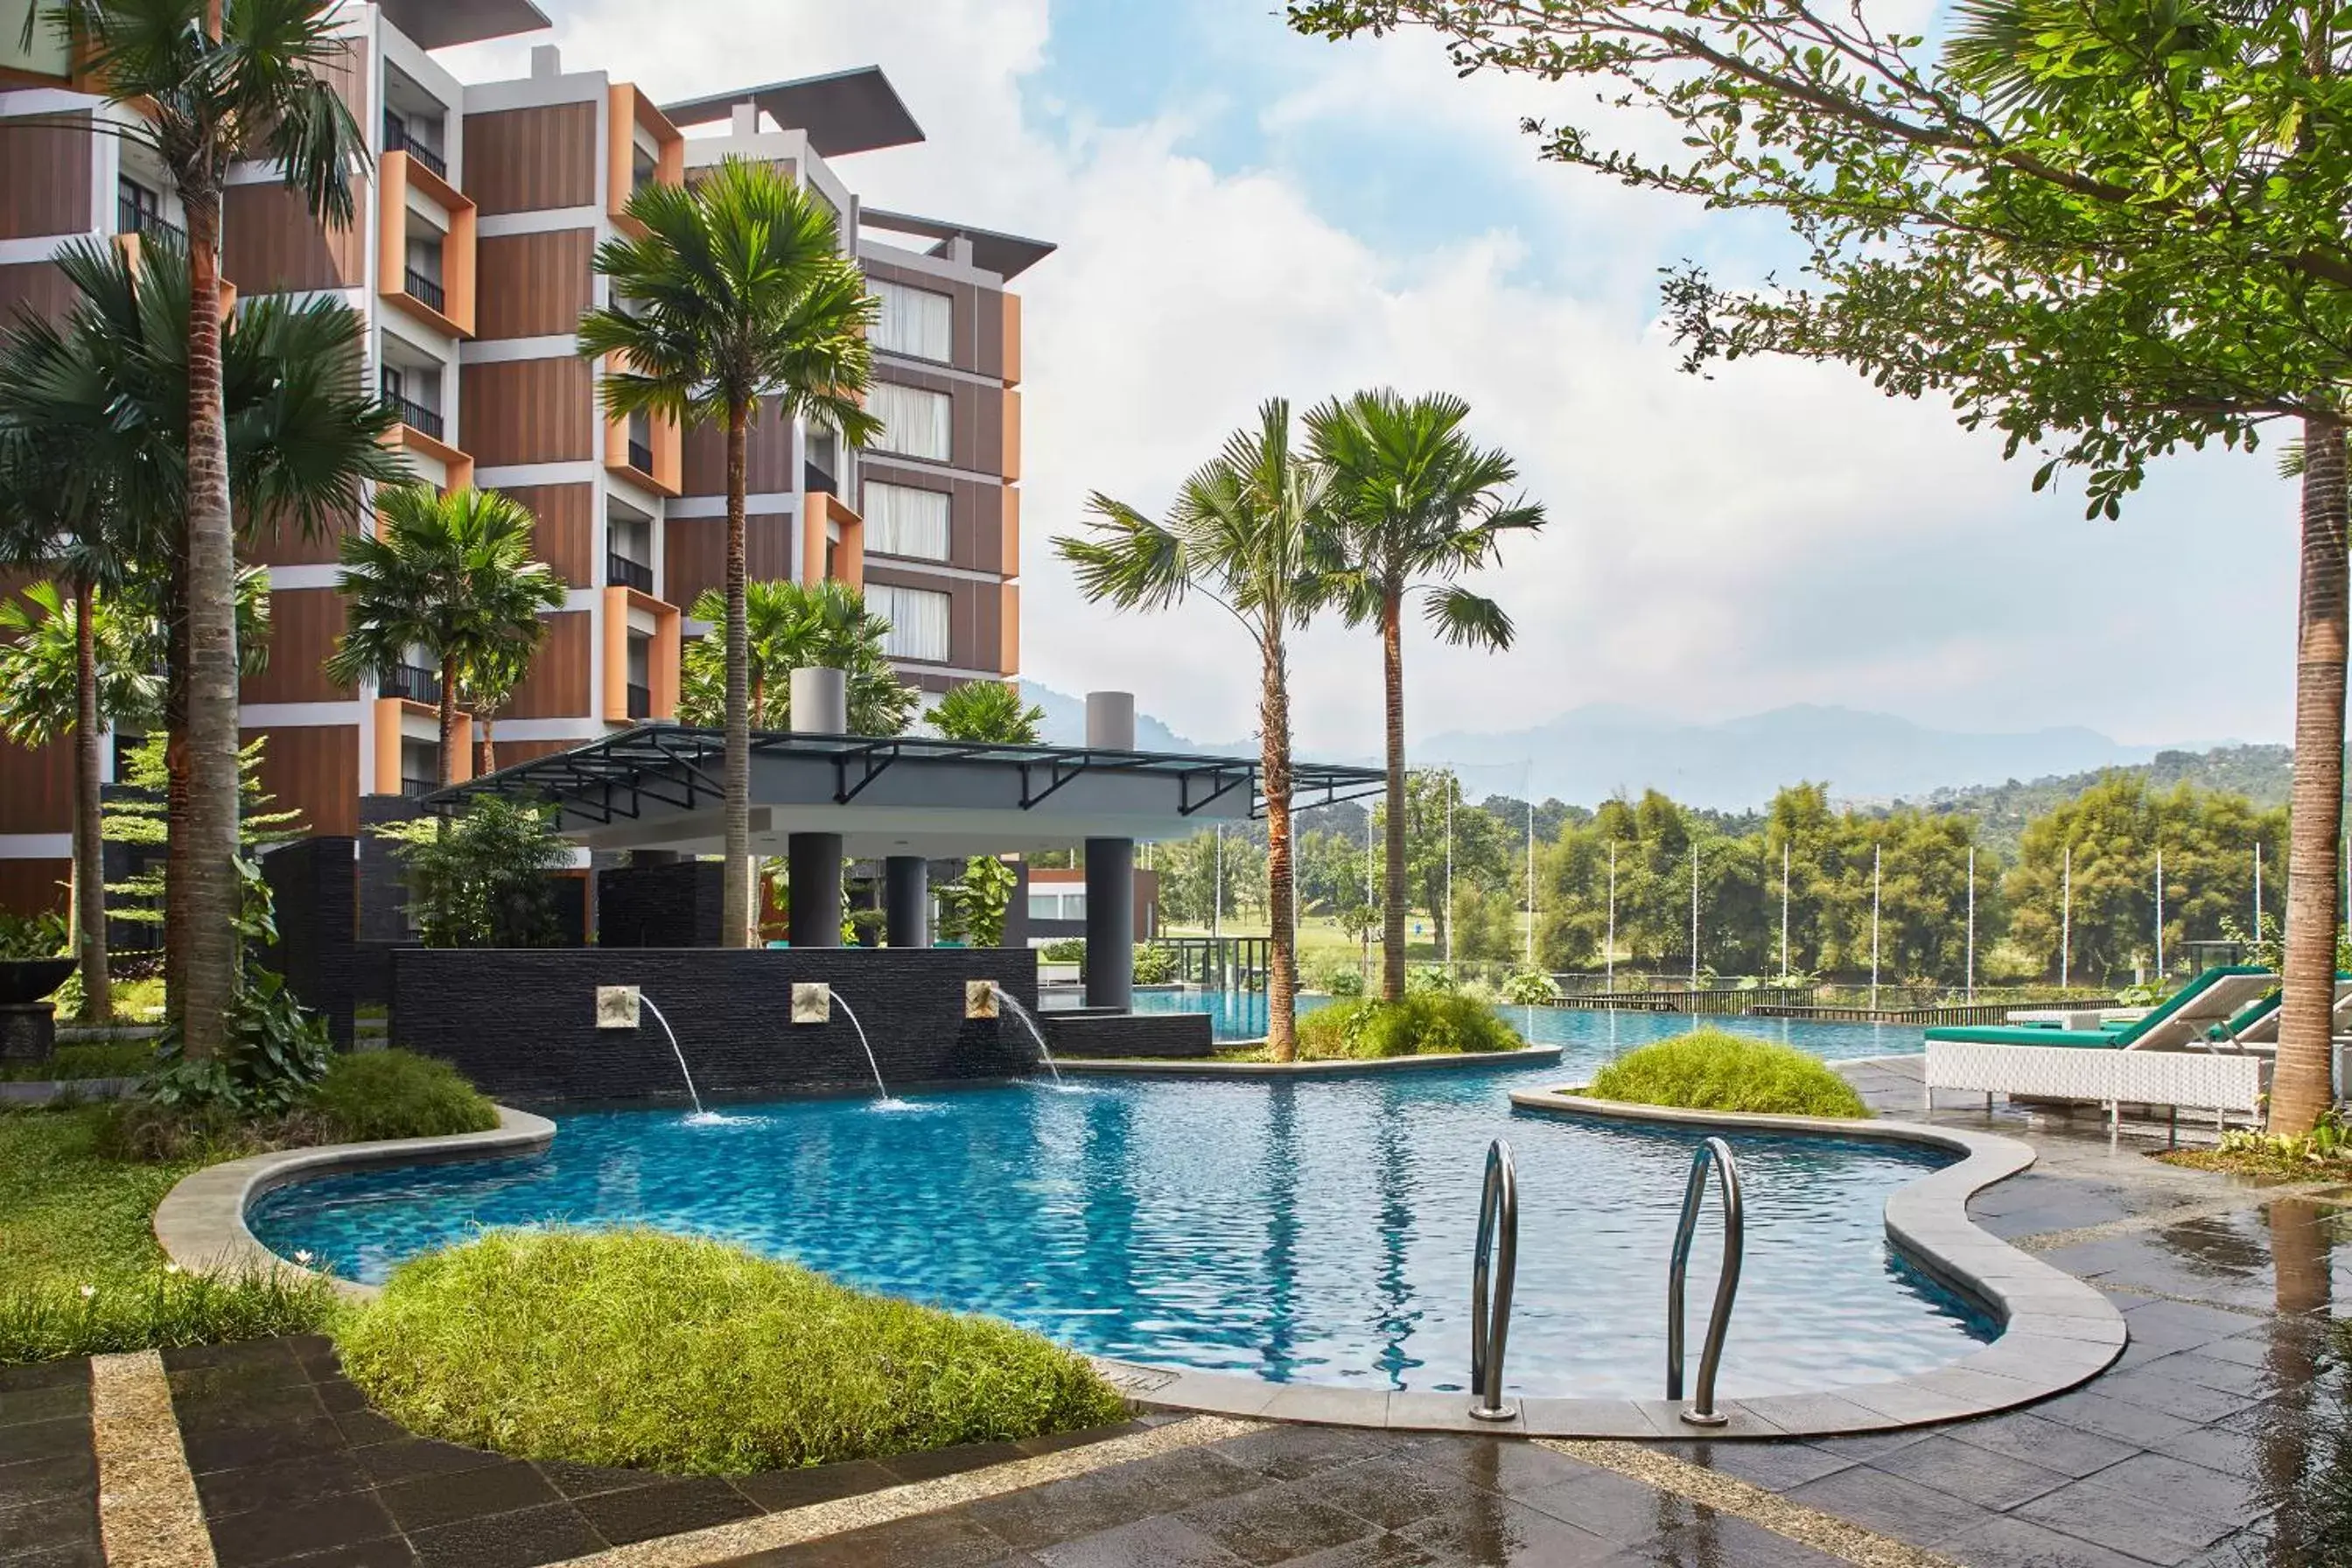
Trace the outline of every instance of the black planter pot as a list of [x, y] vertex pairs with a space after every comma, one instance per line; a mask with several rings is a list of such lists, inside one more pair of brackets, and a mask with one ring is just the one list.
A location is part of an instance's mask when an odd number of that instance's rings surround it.
[[76, 970], [78, 961], [69, 956], [46, 959], [0, 961], [0, 1060], [46, 1060], [55, 1052], [55, 1006], [46, 999]]
[[51, 995], [75, 970], [79, 962], [70, 956], [26, 960], [0, 960], [0, 1006], [38, 1003]]

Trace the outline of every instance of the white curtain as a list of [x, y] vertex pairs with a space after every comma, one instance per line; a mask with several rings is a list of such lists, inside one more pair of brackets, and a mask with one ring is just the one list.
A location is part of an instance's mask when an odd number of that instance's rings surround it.
[[880, 313], [875, 328], [874, 345], [883, 351], [946, 363], [953, 358], [953, 301], [949, 295], [877, 279], [871, 284], [880, 302]]
[[866, 549], [879, 553], [942, 561], [950, 557], [950, 497], [947, 492], [868, 480], [862, 490]]
[[950, 595], [885, 584], [871, 584], [865, 592], [868, 608], [890, 621], [891, 630], [885, 642], [885, 652], [891, 658], [944, 663], [950, 657]]
[[947, 462], [952, 459], [952, 403], [949, 395], [884, 381], [873, 384], [867, 410], [881, 421], [885, 428], [877, 442], [881, 449], [927, 460]]

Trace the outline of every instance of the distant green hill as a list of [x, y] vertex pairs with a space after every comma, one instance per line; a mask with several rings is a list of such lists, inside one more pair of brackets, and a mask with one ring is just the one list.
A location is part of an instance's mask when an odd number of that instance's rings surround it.
[[2261, 744], [2214, 748], [2207, 752], [2163, 751], [2147, 763], [2020, 782], [1941, 790], [1901, 804], [1969, 816], [1983, 825], [1983, 841], [2013, 860], [2026, 822], [2076, 795], [2109, 773], [2143, 777], [2155, 789], [2168, 789], [2183, 782], [2203, 788], [2243, 795], [2260, 807], [2285, 805], [2291, 789], [2292, 747]]

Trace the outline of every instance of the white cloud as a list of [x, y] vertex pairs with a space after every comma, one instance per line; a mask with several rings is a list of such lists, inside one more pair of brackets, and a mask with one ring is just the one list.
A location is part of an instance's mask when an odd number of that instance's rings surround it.
[[[1047, 547], [1097, 488], [1150, 509], [1269, 394], [1304, 402], [1364, 384], [1453, 390], [1471, 399], [1480, 437], [1511, 449], [1554, 521], [1486, 583], [1519, 621], [1519, 647], [1499, 659], [1413, 642], [1408, 662], [1414, 729], [1517, 727], [1581, 701], [1613, 700], [1711, 717], [1801, 700], [1888, 708], [1927, 721], [1989, 729], [2087, 721], [2135, 741], [2284, 733], [2294, 579], [2292, 508], [2262, 458], [2197, 458], [2162, 469], [2120, 526], [2082, 521], [2079, 503], [2028, 494], [2026, 465], [2001, 463], [1995, 438], [1959, 432], [1944, 407], [1889, 402], [1842, 368], [1746, 363], [1696, 380], [1645, 317], [1655, 266], [1721, 239], [1711, 217], [1536, 162], [1516, 126], [1548, 89], [1485, 79], [1457, 82], [1423, 38], [1306, 51], [1301, 78], [1255, 110], [1210, 101], [1123, 116], [1101, 103], [1046, 113], [1031, 81], [1049, 46], [1045, 5], [975, 0], [761, 6], [748, 35], [740, 5], [675, 0], [656, 30], [620, 4], [568, 13], [558, 32], [572, 65], [614, 61], [665, 98], [878, 61], [930, 135], [926, 146], [843, 160], [843, 174], [871, 201], [1052, 238], [1061, 248], [1017, 286], [1025, 296], [1024, 673], [1061, 688], [1132, 687], [1146, 708], [1202, 740], [1236, 739], [1255, 725], [1254, 653], [1205, 605], [1161, 618], [1121, 617], [1083, 603]], [[1435, 234], [1417, 247], [1377, 248], [1331, 218], [1338, 191], [1307, 186], [1278, 156], [1283, 143], [1408, 124], [1509, 195], [1486, 232]], [[1306, 744], [1365, 752], [1378, 735], [1377, 660], [1366, 638], [1318, 629], [1297, 651], [1294, 707]], [[1198, 115], [1254, 111], [1275, 150], [1263, 168], [1220, 171], [1185, 150]], [[521, 69], [521, 46], [492, 46], [459, 70]], [[1332, 178], [1381, 181], [1381, 162], [1366, 157]], [[1276, 27], [1271, 16], [1238, 11], [1230, 26]]]

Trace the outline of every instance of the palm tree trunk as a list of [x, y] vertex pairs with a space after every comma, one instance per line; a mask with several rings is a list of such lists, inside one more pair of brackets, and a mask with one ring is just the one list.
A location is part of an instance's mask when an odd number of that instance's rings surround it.
[[455, 783], [456, 693], [457, 679], [457, 660], [454, 655], [445, 653], [440, 663], [440, 687], [436, 715], [438, 730], [437, 784], [446, 790]]
[[2287, 903], [2278, 1047], [2269, 1122], [2273, 1133], [2306, 1132], [2333, 1103], [2330, 1047], [2337, 925], [2346, 716], [2347, 627], [2346, 451], [2344, 431], [2333, 423], [2305, 419], [2302, 503], [2301, 584]]
[[1296, 1058], [1295, 1016], [1297, 973], [1292, 892], [1294, 877], [1291, 806], [1291, 743], [1288, 720], [1286, 657], [1279, 621], [1268, 629], [1264, 646], [1261, 710], [1262, 760], [1268, 826], [1268, 868], [1269, 939], [1267, 1053], [1275, 1061], [1291, 1061]]
[[1382, 998], [1391, 1001], [1402, 1000], [1406, 991], [1406, 784], [1403, 684], [1401, 643], [1402, 593], [1392, 585], [1382, 595], [1381, 628], [1385, 692], [1385, 802]]
[[165, 824], [166, 831], [163, 935], [164, 957], [165, 1012], [167, 1022], [176, 1023], [183, 1008], [186, 952], [186, 877], [189, 766], [187, 745], [188, 651], [185, 583], [185, 532], [174, 546], [165, 605], [167, 647], [164, 702]]
[[73, 900], [79, 970], [84, 986], [80, 1021], [93, 1025], [110, 1020], [112, 1011], [106, 935], [100, 792], [100, 731], [94, 621], [97, 597], [91, 583], [84, 579], [76, 582], [76, 729], [74, 752]]
[[[753, 917], [749, 845], [749, 663], [746, 584], [746, 468], [748, 406], [737, 403], [729, 407], [727, 431], [727, 525], [725, 574], [725, 658], [723, 802], [722, 946], [732, 949], [750, 946]], [[792, 939], [798, 943], [805, 933], [794, 931]]]
[[494, 722], [494, 710], [487, 708], [476, 713], [476, 721], [480, 729], [477, 777], [486, 776], [496, 770], [493, 728]]
[[189, 784], [183, 909], [186, 953], [182, 1025], [184, 1054], [192, 1061], [215, 1058], [226, 1041], [226, 1017], [237, 989], [240, 963], [236, 925], [241, 888], [235, 863], [238, 848], [238, 669], [236, 640], [234, 552], [223, 401], [218, 257], [220, 199], [218, 189], [183, 182], [191, 268], [186, 550], [189, 666], [187, 742]]

